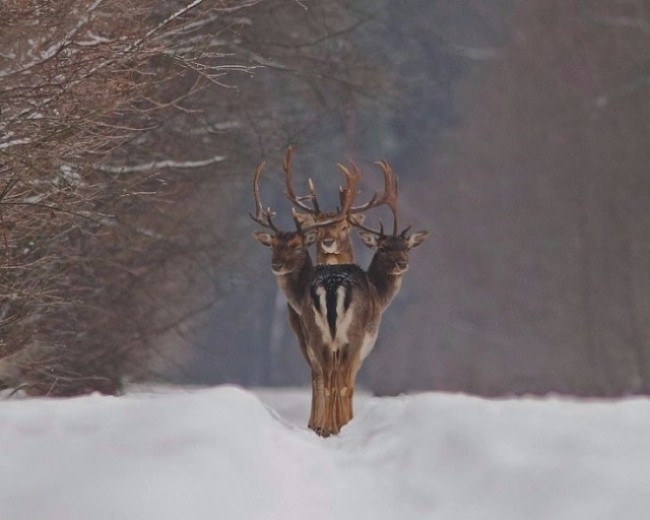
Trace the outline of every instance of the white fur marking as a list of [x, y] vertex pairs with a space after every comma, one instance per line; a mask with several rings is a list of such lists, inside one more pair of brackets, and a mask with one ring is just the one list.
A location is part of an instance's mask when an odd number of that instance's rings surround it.
[[[349, 332], [354, 319], [354, 313], [351, 305], [346, 311], [344, 307], [347, 290], [351, 290], [343, 286], [339, 286], [336, 291], [336, 314], [335, 337], [332, 337], [328, 322], [327, 299], [326, 289], [320, 285], [316, 290], [316, 294], [320, 304], [320, 312], [318, 312], [314, 305], [314, 319], [323, 339], [324, 343], [330, 351], [336, 352], [345, 346], [349, 343]], [[374, 338], [376, 341], [376, 333]]]
[[351, 307], [345, 312], [344, 305], [346, 294], [346, 288], [343, 286], [339, 286], [337, 290], [337, 311], [336, 336], [334, 344], [332, 348], [336, 351], [349, 342], [348, 336], [348, 332], [353, 319], [353, 314], [351, 311]]
[[338, 242], [334, 241], [331, 246], [326, 246], [326, 245], [322, 243], [320, 244], [321, 248], [325, 253], [330, 254], [338, 254]]
[[324, 287], [320, 286], [316, 289], [316, 293], [319, 299], [320, 307], [320, 313], [314, 307], [314, 314], [315, 322], [321, 333], [324, 343], [331, 343], [332, 340], [328, 325], [327, 318], [326, 291]]
[[283, 275], [276, 275], [276, 279], [279, 287], [286, 297], [289, 304], [293, 309], [296, 313], [301, 314], [301, 302], [298, 295], [294, 294], [293, 286], [289, 282], [288, 277]]
[[374, 347], [377, 339], [378, 332], [378, 328], [372, 333], [366, 333], [363, 340], [360, 353], [360, 361], [363, 361], [367, 357]]

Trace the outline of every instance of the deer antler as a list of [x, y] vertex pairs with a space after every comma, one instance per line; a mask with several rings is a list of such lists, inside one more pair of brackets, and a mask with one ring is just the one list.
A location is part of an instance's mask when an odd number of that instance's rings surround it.
[[[320, 214], [320, 208], [317, 199], [313, 182], [310, 178], [309, 181], [310, 195], [298, 197], [295, 192], [291, 175], [291, 164], [295, 148], [291, 145], [288, 149], [283, 162], [283, 168], [285, 176], [286, 194], [292, 204], [308, 213], [315, 215]], [[313, 208], [303, 203], [303, 200], [311, 200]]]
[[350, 208], [349, 213], [351, 214], [364, 212], [372, 208], [384, 205], [388, 205], [395, 215], [395, 208], [392, 206], [396, 204], [397, 199], [398, 185], [398, 181], [397, 177], [392, 169], [385, 160], [374, 163], [381, 167], [384, 178], [384, 192], [380, 198], [376, 192], [366, 204]]
[[[263, 209], [260, 194], [260, 187], [259, 183], [265, 163], [264, 162], [257, 167], [253, 179], [253, 193], [255, 197], [255, 216], [251, 213], [248, 214], [254, 221], [261, 225], [274, 231], [280, 231], [273, 223], [273, 217], [275, 217], [275, 212], [271, 208]], [[345, 214], [339, 217], [322, 220], [315, 222], [309, 226], [302, 226], [296, 216], [295, 208], [293, 211], [293, 218], [297, 231], [304, 232], [313, 229], [329, 225], [333, 222], [337, 222], [345, 218]], [[290, 163], [291, 159], [290, 154], [286, 154]], [[287, 160], [285, 157], [285, 165]]]
[[[283, 163], [283, 168], [285, 176], [286, 194], [292, 205], [312, 215], [316, 216], [323, 215], [319, 204], [317, 198], [315, 187], [312, 179], [308, 179], [309, 191], [309, 195], [303, 196], [297, 196], [293, 184], [291, 172], [291, 164], [295, 147], [289, 147]], [[360, 179], [360, 172], [354, 163], [352, 172], [341, 164], [339, 164], [346, 178], [346, 188], [340, 187], [340, 197], [342, 207], [333, 215], [324, 220], [320, 220], [316, 223], [308, 228], [322, 227], [345, 219], [354, 200], [358, 183]], [[305, 204], [305, 200], [311, 201], [312, 207]]]
[[341, 204], [341, 208], [338, 212], [342, 217], [347, 216], [352, 209], [352, 205], [357, 193], [357, 187], [361, 178], [361, 174], [359, 168], [350, 160], [352, 170], [339, 163], [337, 165], [342, 171], [346, 179], [346, 187], [339, 187], [339, 196]]
[[[399, 188], [399, 179], [395, 173], [385, 160], [375, 162], [381, 168], [384, 178], [384, 192], [380, 198], [376, 192], [370, 201], [362, 206], [351, 208], [349, 214], [357, 213], [386, 204], [390, 208], [393, 218], [393, 236], [397, 235], [398, 226], [397, 207]], [[368, 228], [358, 222], [352, 217], [349, 221], [355, 226], [380, 236], [384, 236], [383, 224], [380, 223], [380, 230], [378, 231]]]
[[[392, 169], [384, 159], [376, 163], [381, 167], [385, 180], [385, 187], [386, 187], [383, 199], [383, 203], [389, 207], [393, 216], [393, 236], [397, 235], [398, 225], [397, 208], [399, 189], [399, 179]], [[387, 188], [390, 184], [390, 189]]]
[[[382, 171], [384, 178], [384, 191], [380, 197], [376, 191], [368, 202], [359, 206], [353, 206], [361, 176], [359, 168], [350, 160], [351, 167], [349, 168], [339, 163], [338, 166], [342, 171], [346, 179], [346, 186], [339, 188], [340, 207], [332, 217], [329, 213], [328, 218], [317, 224], [321, 226], [341, 221], [357, 213], [361, 213], [373, 208], [385, 205], [389, 206], [393, 215], [394, 225], [393, 234], [397, 234], [397, 209], [398, 179], [394, 172], [387, 162], [383, 160], [377, 162]], [[286, 194], [293, 206], [315, 216], [322, 215], [313, 182], [309, 178], [309, 195], [297, 197], [293, 184], [291, 172], [291, 164], [295, 148], [289, 146], [283, 164], [283, 168], [285, 176]], [[303, 201], [310, 200], [313, 207], [309, 206]], [[357, 224], [354, 218], [350, 218], [351, 223]]]
[[[361, 173], [356, 165], [350, 161], [352, 165], [352, 171], [338, 162], [338, 166], [342, 171], [346, 179], [346, 187], [339, 187], [339, 194], [341, 202], [341, 207], [337, 209], [334, 214], [328, 213], [328, 218], [319, 220], [312, 225], [305, 229], [310, 229], [327, 226], [333, 223], [341, 222], [347, 218], [356, 194], [358, 184], [361, 177]], [[314, 205], [314, 209], [311, 214], [318, 215], [323, 215], [318, 205], [313, 184], [310, 178], [309, 183], [311, 195], [310, 196]]]
[[272, 222], [272, 218], [275, 214], [270, 207], [263, 211], [263, 209], [260, 197], [259, 180], [265, 164], [263, 161], [257, 168], [254, 175], [253, 184], [253, 189], [256, 207], [256, 213], [254, 217], [252, 213], [248, 213], [252, 220], [253, 220], [264, 227], [270, 228], [274, 231], [279, 231]]

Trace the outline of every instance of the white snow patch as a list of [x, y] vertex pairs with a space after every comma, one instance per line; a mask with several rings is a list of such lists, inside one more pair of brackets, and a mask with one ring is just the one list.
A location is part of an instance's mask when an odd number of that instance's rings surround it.
[[650, 399], [601, 402], [554, 399], [489, 400], [463, 396], [430, 393], [393, 398], [358, 397], [355, 418], [337, 437], [321, 439], [305, 428], [311, 398], [306, 390], [247, 391], [228, 386], [195, 390], [169, 389], [114, 398], [95, 395], [71, 399], [13, 399], [0, 402], [0, 519], [25, 520], [164, 520], [168, 519], [283, 520], [564, 520], [647, 520], [650, 509]]

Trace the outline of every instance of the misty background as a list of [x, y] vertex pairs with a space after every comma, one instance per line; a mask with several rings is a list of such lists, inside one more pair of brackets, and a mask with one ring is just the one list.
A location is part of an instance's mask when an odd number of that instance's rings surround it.
[[[236, 172], [241, 204], [231, 214], [240, 241], [237, 268], [226, 274], [224, 294], [195, 330], [191, 357], [173, 377], [184, 382], [216, 383], [233, 382], [248, 385], [307, 385], [310, 376], [287, 324], [285, 304], [269, 268], [270, 254], [249, 236], [256, 228], [245, 213], [253, 207], [250, 183], [255, 165], [267, 159], [262, 196], [282, 215], [289, 216], [289, 205], [282, 195], [281, 156], [289, 144], [298, 146], [293, 172], [303, 187], [310, 176], [332, 204], [340, 176], [334, 164], [352, 158], [363, 167], [363, 198], [382, 186], [374, 161], [384, 157], [394, 168], [401, 180], [400, 221], [432, 233], [423, 246], [413, 252], [403, 288], [385, 314], [377, 346], [360, 373], [360, 385], [382, 395], [414, 390], [464, 391], [486, 395], [557, 392], [585, 395], [615, 395], [650, 391], [650, 151], [650, 2], [478, 1], [412, 1], [347, 3], [343, 43], [338, 35], [311, 43], [335, 55], [348, 45], [369, 68], [368, 78], [341, 79], [333, 92], [326, 83], [306, 85], [313, 90], [305, 100], [291, 95], [309, 81], [283, 69], [257, 71], [249, 81], [264, 83], [273, 93], [265, 106], [251, 106], [251, 121], [241, 132], [251, 141], [245, 167]], [[254, 119], [272, 118], [283, 136], [262, 136]], [[290, 4], [284, 7], [309, 16], [309, 5]], [[361, 265], [367, 266], [369, 255], [355, 242]], [[274, 42], [275, 33], [263, 37]]]
[[[425, 243], [413, 252], [401, 291], [384, 314], [378, 342], [359, 374], [359, 385], [379, 395], [421, 390], [460, 391], [484, 395], [563, 393], [588, 396], [650, 394], [650, 0], [404, 0], [237, 0], [141, 0], [42, 2], [32, 0], [0, 7], [0, 387], [22, 388], [35, 395], [72, 395], [94, 391], [118, 394], [124, 382], [151, 379], [188, 384], [236, 383], [248, 386], [307, 386], [310, 374], [288, 326], [285, 303], [270, 269], [270, 252], [254, 241], [252, 175], [263, 160], [262, 199], [276, 211], [279, 226], [292, 228], [280, 165], [288, 146], [296, 146], [293, 168], [297, 191], [306, 192], [308, 177], [313, 179], [324, 207], [334, 208], [341, 178], [337, 163], [351, 159], [362, 168], [361, 202], [383, 187], [376, 160], [386, 159], [400, 177], [400, 223], [431, 232]], [[372, 253], [354, 237], [359, 264], [366, 268]], [[390, 217], [384, 207], [368, 214], [370, 226]]]

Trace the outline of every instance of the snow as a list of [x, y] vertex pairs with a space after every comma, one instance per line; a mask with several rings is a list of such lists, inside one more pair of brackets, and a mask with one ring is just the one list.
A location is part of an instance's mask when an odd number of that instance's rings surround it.
[[321, 439], [305, 428], [310, 398], [306, 390], [248, 390], [225, 386], [205, 389], [157, 389], [114, 397], [94, 395], [70, 399], [4, 399], [0, 404], [0, 520], [164, 520], [168, 519], [285, 520], [474, 520], [647, 520], [650, 512], [650, 400], [642, 398], [613, 401], [582, 401], [556, 398], [491, 400], [453, 394], [425, 393], [394, 398], [358, 397], [355, 418], [337, 437]]

